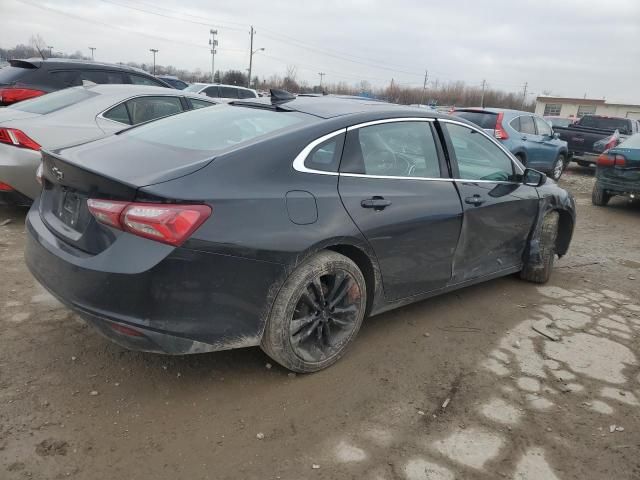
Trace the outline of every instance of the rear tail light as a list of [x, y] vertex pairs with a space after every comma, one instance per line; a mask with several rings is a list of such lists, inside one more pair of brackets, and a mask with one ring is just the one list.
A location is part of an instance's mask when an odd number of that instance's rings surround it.
[[0, 88], [0, 102], [6, 105], [36, 97], [40, 96], [45, 94], [46, 92], [37, 89], [19, 88], [9, 87], [11, 88]]
[[127, 202], [93, 199], [88, 199], [87, 203], [89, 210], [98, 221], [109, 226], [143, 237], [176, 246], [180, 245], [211, 215], [212, 210], [209, 206], [203, 205], [160, 204]]
[[0, 143], [11, 145], [22, 148], [30, 149], [38, 152], [41, 148], [39, 144], [25, 134], [25, 133], [18, 129], [10, 128], [0, 128]]
[[601, 167], [612, 167], [617, 166], [624, 167], [626, 164], [626, 159], [623, 155], [610, 153], [605, 152], [598, 157], [597, 161], [597, 165]]
[[13, 191], [14, 190], [13, 187], [5, 183], [1, 182], [0, 183], [0, 191], [5, 192]]
[[496, 122], [496, 126], [494, 132], [495, 138], [501, 140], [505, 140], [509, 138], [509, 136], [505, 129], [503, 127], [502, 123], [504, 115], [501, 111], [497, 116]]

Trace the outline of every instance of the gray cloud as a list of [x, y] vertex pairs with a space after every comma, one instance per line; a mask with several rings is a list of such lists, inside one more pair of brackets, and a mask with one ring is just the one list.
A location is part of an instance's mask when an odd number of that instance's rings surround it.
[[[159, 48], [158, 62], [182, 68], [209, 70], [210, 64], [207, 42], [210, 25], [218, 29], [220, 46], [215, 66], [222, 69], [246, 69], [248, 65], [249, 24], [256, 27], [255, 46], [267, 49], [255, 56], [254, 71], [259, 77], [285, 73], [287, 65], [295, 65], [301, 79], [317, 83], [319, 71], [327, 72], [325, 81], [354, 83], [365, 79], [376, 85], [386, 85], [392, 78], [401, 84], [421, 86], [424, 69], [428, 67], [431, 80], [445, 81], [459, 80], [478, 85], [485, 78], [493, 87], [517, 91], [528, 81], [530, 92], [574, 96], [605, 97], [609, 100], [640, 103], [637, 80], [640, 76], [640, 4], [637, 0], [564, 0], [560, 2], [543, 0], [497, 1], [450, 0], [445, 2], [421, 0], [325, 0], [321, 2], [237, 0], [215, 4], [209, 0], [84, 0], [2, 0], [2, 46], [28, 41], [30, 34], [38, 33], [57, 49], [68, 51], [96, 46], [96, 59], [113, 62], [126, 61], [150, 62], [149, 48]], [[155, 11], [159, 16], [134, 9]], [[189, 22], [163, 16], [183, 18]]]

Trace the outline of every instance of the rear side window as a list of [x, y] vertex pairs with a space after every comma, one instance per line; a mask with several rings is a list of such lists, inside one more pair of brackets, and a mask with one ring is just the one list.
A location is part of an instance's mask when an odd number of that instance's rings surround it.
[[460, 117], [473, 123], [479, 126], [484, 129], [490, 129], [492, 130], [496, 128], [497, 114], [486, 112], [455, 111], [454, 110], [453, 115]]
[[34, 71], [36, 69], [24, 68], [11, 66], [7, 66], [0, 69], [0, 84], [10, 84], [18, 81], [22, 79], [29, 73]]
[[64, 88], [74, 86], [82, 86], [82, 81], [80, 76], [80, 72], [76, 71], [53, 71], [49, 73], [49, 74], [56, 84]]
[[107, 119], [121, 123], [130, 125], [131, 121], [125, 104], [121, 102], [121, 104], [111, 109], [103, 114], [103, 117], [107, 118]]
[[340, 160], [340, 156], [342, 151], [342, 144], [343, 135], [338, 135], [315, 147], [308, 155], [304, 163], [307, 168], [315, 170], [331, 172], [337, 172]]
[[216, 104], [211, 102], [190, 98], [188, 99], [191, 103], [193, 109], [196, 109], [203, 108], [215, 105]]
[[314, 121], [314, 117], [297, 112], [280, 112], [262, 109], [218, 105], [193, 111], [184, 114], [171, 117], [128, 131], [126, 135], [135, 139], [156, 144], [193, 150], [200, 150], [209, 152], [223, 150], [240, 145], [251, 140], [301, 124]]
[[159, 86], [165, 86], [149, 78], [140, 75], [130, 74], [129, 73], [129, 77], [132, 84], [140, 85]]
[[220, 95], [219, 96], [219, 91], [217, 86], [213, 86], [205, 89], [202, 93], [203, 93], [210, 97], [214, 98], [218, 98]]
[[232, 87], [228, 87], [220, 86], [219, 89], [219, 96], [222, 98], [238, 98], [238, 89]]
[[47, 114], [76, 104], [90, 98], [98, 96], [98, 94], [87, 89], [81, 87], [79, 88], [65, 89], [36, 98], [18, 103], [8, 108], [31, 113], [40, 114]]
[[238, 96], [240, 99], [255, 98], [256, 98], [255, 93], [250, 90], [242, 89], [238, 89]]
[[536, 131], [534, 121], [532, 116], [526, 115], [520, 116], [520, 127], [519, 132], [526, 134], [530, 134], [535, 135]]
[[131, 123], [135, 125], [167, 116], [176, 114], [182, 112], [183, 110], [179, 97], [170, 97], [160, 96], [158, 97], [141, 97], [129, 100], [126, 103], [131, 119]]

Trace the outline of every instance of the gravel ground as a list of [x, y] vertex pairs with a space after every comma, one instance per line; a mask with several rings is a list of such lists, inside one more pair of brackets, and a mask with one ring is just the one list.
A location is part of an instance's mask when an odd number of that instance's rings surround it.
[[569, 254], [558, 262], [551, 280], [545, 287], [526, 283], [512, 276], [451, 293], [367, 320], [349, 354], [332, 368], [314, 375], [294, 376], [271, 362], [258, 348], [186, 357], [170, 357], [125, 351], [100, 337], [37, 285], [23, 264], [24, 210], [0, 208], [0, 220], [11, 219], [0, 231], [0, 478], [6, 480], [31, 478], [126, 479], [469, 479], [638, 479], [640, 470], [640, 206], [617, 198], [605, 209], [590, 204], [593, 171], [572, 165], [560, 182], [578, 198], [578, 224]]

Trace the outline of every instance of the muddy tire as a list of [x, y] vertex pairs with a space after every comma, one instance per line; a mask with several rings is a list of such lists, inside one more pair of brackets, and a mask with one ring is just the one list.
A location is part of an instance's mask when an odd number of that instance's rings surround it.
[[592, 192], [592, 204], [596, 206], [606, 206], [611, 198], [611, 195], [605, 192], [602, 188], [598, 186], [597, 181], [594, 185]]
[[520, 277], [525, 280], [536, 283], [545, 283], [549, 280], [553, 266], [555, 258], [556, 239], [558, 230], [559, 216], [558, 212], [553, 211], [547, 214], [544, 219], [540, 235], [540, 255], [542, 260], [541, 264], [535, 265], [526, 263], [520, 273]]
[[566, 160], [564, 154], [559, 154], [555, 161], [552, 169], [549, 173], [549, 175], [554, 181], [558, 181], [562, 175], [563, 172], [566, 166]]
[[354, 262], [345, 256], [329, 251], [323, 251], [312, 256], [294, 270], [278, 293], [268, 319], [261, 344], [262, 350], [274, 360], [289, 370], [300, 373], [310, 373], [326, 368], [336, 362], [345, 352], [357, 334], [365, 315], [367, 291], [364, 277]]

